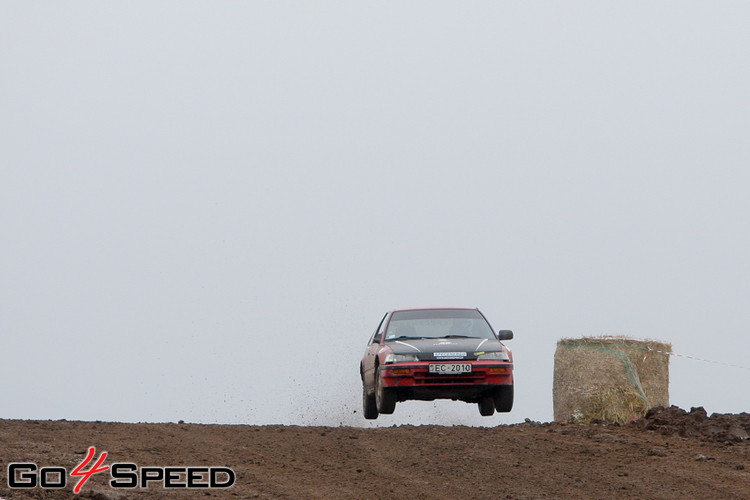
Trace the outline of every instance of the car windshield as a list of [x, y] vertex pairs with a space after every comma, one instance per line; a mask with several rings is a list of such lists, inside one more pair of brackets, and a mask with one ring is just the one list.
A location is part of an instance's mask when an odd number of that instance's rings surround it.
[[386, 341], [412, 338], [454, 338], [459, 337], [492, 339], [496, 338], [488, 323], [478, 310], [466, 309], [440, 309], [438, 310], [420, 310], [398, 311], [394, 312], [389, 322], [385, 337]]

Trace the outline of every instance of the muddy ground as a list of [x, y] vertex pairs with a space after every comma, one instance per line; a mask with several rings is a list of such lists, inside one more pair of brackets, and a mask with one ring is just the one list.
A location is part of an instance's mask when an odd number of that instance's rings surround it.
[[750, 414], [707, 416], [701, 408], [686, 412], [674, 407], [652, 411], [646, 418], [628, 425], [528, 423], [487, 428], [424, 426], [374, 428], [223, 425], [207, 425], [176, 423], [140, 424], [89, 422], [0, 420], [0, 498], [70, 498], [77, 479], [68, 477], [65, 490], [12, 490], [7, 486], [9, 462], [34, 462], [40, 466], [64, 466], [69, 472], [83, 460], [90, 445], [109, 453], [104, 465], [130, 461], [142, 466], [229, 466], [236, 474], [236, 484], [229, 489], [165, 490], [159, 482], [146, 489], [116, 490], [109, 486], [109, 471], [94, 475], [84, 486], [78, 498], [436, 498], [454, 499], [459, 498], [750, 498]]

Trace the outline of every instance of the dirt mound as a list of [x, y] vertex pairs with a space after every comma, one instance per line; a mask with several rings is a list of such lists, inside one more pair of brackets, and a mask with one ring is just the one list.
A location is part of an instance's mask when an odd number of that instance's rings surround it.
[[[428, 498], [432, 499], [483, 498], [541, 499], [546, 498], [697, 498], [750, 499], [750, 439], [722, 442], [718, 435], [747, 422], [747, 415], [706, 417], [698, 408], [688, 412], [666, 407], [631, 425], [541, 423], [529, 421], [521, 424], [484, 427], [414, 425], [372, 428], [277, 426], [124, 423], [0, 420], [0, 499], [52, 499], [56, 500], [86, 498], [98, 500], [224, 498], [297, 499], [301, 498], [350, 499]], [[121, 490], [111, 488], [109, 472], [94, 474], [77, 497], [71, 490], [77, 481], [72, 476], [62, 490], [22, 490], [8, 488], [7, 473], [10, 462], [31, 462], [43, 467], [62, 467], [71, 472], [81, 462], [89, 446], [95, 446], [97, 454], [107, 450], [106, 465], [128, 462], [143, 466], [170, 466], [229, 467], [236, 475], [235, 485], [227, 489], [168, 489], [157, 481], [144, 488]], [[724, 431], [711, 432], [711, 425]]]
[[699, 439], [729, 443], [741, 442], [750, 439], [750, 414], [746, 413], [736, 414], [719, 414], [715, 413], [709, 416], [703, 407], [694, 407], [688, 412], [676, 406], [662, 407], [653, 408], [642, 418], [632, 424], [643, 429], [658, 431], [663, 435], [678, 435], [682, 437], [699, 438]]

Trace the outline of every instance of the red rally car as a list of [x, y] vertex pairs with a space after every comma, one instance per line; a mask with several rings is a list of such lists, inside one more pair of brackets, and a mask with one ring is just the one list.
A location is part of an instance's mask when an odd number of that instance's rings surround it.
[[481, 415], [490, 416], [495, 412], [510, 412], [513, 405], [513, 353], [500, 341], [514, 338], [511, 330], [500, 330], [496, 335], [483, 315], [477, 308], [424, 308], [420, 309], [400, 309], [387, 312], [370, 339], [360, 366], [360, 371], [363, 387], [363, 406], [365, 419], [376, 419], [379, 414], [392, 414], [398, 401], [448, 399], [477, 403]]

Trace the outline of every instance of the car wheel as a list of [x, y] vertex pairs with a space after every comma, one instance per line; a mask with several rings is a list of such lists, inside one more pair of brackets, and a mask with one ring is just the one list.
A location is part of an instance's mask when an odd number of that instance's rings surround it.
[[479, 411], [482, 416], [492, 416], [495, 411], [495, 404], [494, 399], [490, 396], [482, 396], [478, 403]]
[[372, 419], [377, 419], [379, 413], [378, 412], [376, 404], [376, 399], [375, 394], [368, 394], [366, 387], [363, 380], [363, 410], [365, 419], [374, 420]]
[[394, 412], [396, 403], [396, 397], [394, 393], [391, 389], [382, 386], [381, 379], [381, 374], [382, 368], [378, 368], [376, 379], [376, 388], [375, 395], [377, 411], [382, 414], [391, 414]]
[[494, 401], [496, 410], [499, 412], [506, 413], [512, 410], [514, 398], [514, 385], [499, 386], [495, 391]]

